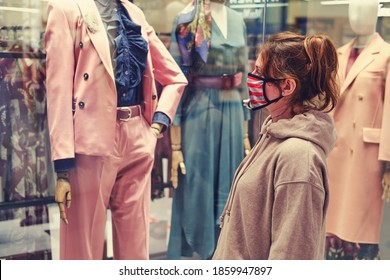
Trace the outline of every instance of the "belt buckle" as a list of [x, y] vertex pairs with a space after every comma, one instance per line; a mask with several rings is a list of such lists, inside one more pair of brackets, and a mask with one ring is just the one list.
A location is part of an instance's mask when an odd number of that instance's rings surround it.
[[226, 74], [222, 74], [222, 89], [228, 89], [232, 87], [232, 79], [231, 75]]
[[119, 118], [120, 121], [127, 122], [131, 117], [132, 110], [130, 108], [126, 107], [120, 107], [119, 110], [122, 111], [126, 111], [128, 112], [128, 116], [125, 118]]

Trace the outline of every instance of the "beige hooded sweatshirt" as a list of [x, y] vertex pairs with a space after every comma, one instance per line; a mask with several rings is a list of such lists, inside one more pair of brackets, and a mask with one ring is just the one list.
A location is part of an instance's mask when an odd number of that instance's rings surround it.
[[326, 158], [335, 143], [336, 135], [331, 116], [322, 112], [311, 111], [295, 116], [291, 119], [282, 119], [274, 123], [269, 116], [264, 123], [261, 139], [256, 143], [251, 152], [242, 162], [235, 173], [229, 197], [221, 217], [221, 233], [213, 259], [320, 259], [324, 259], [325, 229], [325, 218], [328, 202], [328, 187]]

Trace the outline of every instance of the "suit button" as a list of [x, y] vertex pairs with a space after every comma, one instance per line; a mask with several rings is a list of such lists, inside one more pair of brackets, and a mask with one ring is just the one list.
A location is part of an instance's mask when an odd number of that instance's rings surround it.
[[80, 48], [83, 48], [83, 42], [80, 42], [79, 45]]
[[82, 109], [85, 107], [85, 103], [81, 101], [80, 103], [79, 101], [79, 108]]
[[84, 80], [88, 80], [89, 76], [89, 74], [88, 73], [84, 73], [83, 78], [84, 76]]
[[154, 101], [157, 97], [157, 95], [152, 95], [152, 98]]

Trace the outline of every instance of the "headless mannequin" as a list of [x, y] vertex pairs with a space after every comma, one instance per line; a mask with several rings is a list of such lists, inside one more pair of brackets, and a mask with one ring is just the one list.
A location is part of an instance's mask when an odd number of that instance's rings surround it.
[[[180, 126], [174, 125], [170, 128], [171, 133], [172, 155], [171, 180], [174, 188], [178, 188], [178, 167], [180, 170], [183, 175], [186, 174], [186, 168], [183, 154], [181, 150], [181, 130]], [[224, 4], [227, 1], [221, 0], [211, 0], [210, 3], [211, 15], [224, 37], [227, 38], [228, 26], [227, 21], [228, 23], [226, 7]], [[245, 155], [247, 155], [251, 149], [250, 142], [248, 136], [248, 121], [244, 121], [244, 147]]]

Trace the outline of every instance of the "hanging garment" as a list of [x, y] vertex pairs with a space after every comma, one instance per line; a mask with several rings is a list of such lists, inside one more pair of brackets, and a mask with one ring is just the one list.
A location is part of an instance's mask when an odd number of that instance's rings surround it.
[[[246, 31], [245, 24], [241, 16], [231, 9], [227, 8], [228, 28], [227, 39], [223, 36], [216, 23], [212, 21], [211, 40], [211, 46], [208, 51], [207, 62], [196, 74], [192, 73], [195, 77], [186, 89], [173, 124], [181, 126], [182, 150], [186, 167], [186, 176], [179, 175], [178, 188], [173, 191], [173, 198], [171, 228], [168, 249], [168, 259], [178, 259], [182, 256], [191, 256], [195, 251], [201, 258], [206, 259], [211, 256], [215, 248], [219, 229], [219, 218], [227, 199], [234, 174], [236, 169], [244, 157], [243, 138], [243, 121], [249, 119], [249, 110], [242, 107], [242, 100], [247, 98], [248, 94], [245, 81], [241, 82], [240, 86], [226, 89], [207, 87], [207, 84], [196, 83], [196, 79], [201, 76], [206, 82], [210, 76], [234, 75], [239, 72], [246, 73], [248, 61], [246, 45]], [[172, 36], [171, 52], [180, 64], [181, 58], [175, 47], [176, 37]]]
[[346, 241], [360, 243], [378, 244], [380, 240], [381, 225], [383, 213], [382, 186], [381, 182], [384, 170], [384, 161], [390, 161], [390, 73], [389, 69], [390, 51], [390, 45], [383, 40], [378, 33], [375, 33], [368, 44], [361, 52], [345, 76], [346, 70], [354, 41], [338, 49], [339, 63], [340, 91], [341, 95], [337, 105], [333, 111], [333, 115], [338, 138], [335, 146], [329, 156], [328, 161], [330, 188], [330, 200], [327, 217], [326, 228], [328, 235], [335, 235]]
[[[47, 197], [49, 193], [49, 181], [53, 178], [48, 147], [48, 135], [46, 119], [46, 109], [44, 65], [44, 60], [24, 58], [17, 59], [8, 58], [0, 60], [0, 83], [1, 97], [0, 110], [1, 116], [0, 153], [1, 157], [0, 168], [1, 185], [4, 196], [4, 201], [8, 202]], [[48, 210], [47, 205], [41, 205], [4, 210], [0, 211], [0, 220], [10, 225], [0, 231], [3, 246], [0, 250], [0, 256], [11, 258], [28, 259], [40, 259], [49, 257], [50, 237], [48, 233], [43, 231], [38, 227], [28, 227], [26, 226], [48, 223]]]

